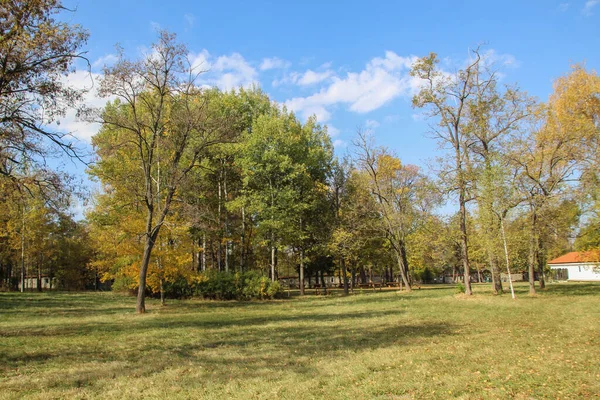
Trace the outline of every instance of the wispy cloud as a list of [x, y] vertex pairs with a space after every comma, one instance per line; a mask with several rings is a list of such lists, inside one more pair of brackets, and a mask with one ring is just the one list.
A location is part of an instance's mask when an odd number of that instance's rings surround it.
[[416, 57], [402, 57], [393, 52], [387, 51], [384, 57], [377, 57], [368, 62], [364, 69], [358, 72], [350, 72], [343, 76], [332, 75], [327, 78], [327, 85], [321, 88], [318, 92], [306, 97], [295, 97], [285, 102], [286, 106], [306, 117], [315, 114], [323, 122], [331, 117], [331, 108], [341, 104], [346, 104], [351, 112], [366, 113], [381, 107], [398, 96], [413, 94], [421, 82], [416, 78], [410, 76], [409, 71]]
[[600, 3], [600, 0], [587, 0], [585, 4], [583, 10], [582, 8], [582, 13], [583, 15], [588, 17], [593, 15], [593, 11], [594, 7]]
[[570, 3], [561, 3], [560, 5], [559, 3], [558, 10], [561, 12], [565, 12], [569, 9], [570, 5]]
[[316, 84], [324, 81], [328, 79], [334, 75], [334, 72], [332, 70], [320, 71], [314, 71], [310, 69], [304, 72], [292, 72], [286, 75], [279, 79], [276, 79], [272, 82], [273, 86], [277, 86], [287, 84], [292, 84], [302, 86], [308, 86]]
[[380, 126], [380, 124], [378, 121], [368, 119], [365, 123], [365, 127], [368, 129], [373, 130]]
[[184, 19], [186, 24], [188, 28], [192, 28], [194, 26], [196, 19], [196, 17], [192, 14], [188, 13], [184, 15]]
[[287, 68], [292, 65], [289, 61], [284, 60], [277, 57], [272, 57], [270, 58], [264, 58], [261, 63], [259, 69], [262, 71], [270, 70], [275, 69], [280, 69]]
[[334, 137], [339, 136], [340, 132], [340, 130], [332, 125], [331, 124], [327, 124], [327, 129], [329, 136], [333, 138]]
[[104, 67], [105, 66], [109, 66], [116, 62], [119, 58], [114, 54], [108, 54], [106, 55], [101, 57], [96, 60], [92, 63], [92, 69], [99, 69]]

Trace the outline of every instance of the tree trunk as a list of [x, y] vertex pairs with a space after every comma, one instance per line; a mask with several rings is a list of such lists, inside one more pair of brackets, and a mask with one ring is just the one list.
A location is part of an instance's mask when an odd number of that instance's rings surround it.
[[359, 266], [359, 271], [360, 283], [363, 285], [367, 283], [367, 279], [365, 271], [363, 266], [361, 266], [360, 268]]
[[207, 264], [206, 255], [206, 250], [207, 244], [206, 239], [206, 235], [207, 234], [203, 233], [202, 246], [202, 271], [206, 271]]
[[241, 224], [241, 230], [240, 251], [240, 272], [244, 272], [245, 254], [245, 229], [246, 231], [245, 222], [245, 207], [241, 207], [241, 217], [242, 215]]
[[305, 294], [304, 281], [304, 253], [303, 249], [300, 249], [299, 257], [300, 255], [299, 276], [300, 276], [299, 283], [300, 295], [304, 295]]
[[147, 273], [151, 255], [152, 250], [154, 246], [156, 237], [160, 228], [158, 226], [150, 235], [146, 236], [142, 261], [140, 269], [138, 291], [136, 308], [136, 312], [139, 314], [146, 313], [145, 303], [146, 281]]
[[37, 290], [38, 292], [42, 292], [42, 281], [41, 262], [41, 254], [40, 256], [40, 260], [38, 261], [37, 280]]
[[511, 273], [510, 269], [510, 265], [508, 249], [506, 237], [504, 227], [503, 220], [503, 216], [500, 221], [501, 233], [503, 243], [504, 247], [505, 256], [507, 272], [509, 281], [509, 288], [510, 286], [511, 293], [513, 300], [516, 298], [515, 296]]
[[488, 249], [488, 256], [490, 267], [492, 278], [492, 288], [495, 294], [502, 294], [503, 290], [498, 263], [498, 260], [494, 254]]
[[165, 306], [165, 299], [164, 284], [164, 280], [161, 276], [160, 281], [160, 295], [161, 305], [164, 306]]
[[467, 228], [466, 223], [466, 213], [465, 190], [464, 186], [465, 184], [461, 178], [460, 187], [459, 202], [460, 207], [460, 211], [461, 249], [461, 256], [463, 264], [464, 275], [465, 295], [472, 295], [472, 291], [470, 277], [470, 268], [468, 254]]
[[534, 209], [532, 207], [531, 233], [529, 253], [528, 273], [529, 275], [529, 295], [536, 295], [535, 284], [535, 271], [538, 261], [537, 254], [538, 244], [536, 239], [537, 233], [537, 215]]
[[25, 287], [25, 232], [25, 207], [23, 204], [22, 215], [21, 240], [21, 291], [23, 294]]
[[347, 295], [349, 294], [349, 287], [347, 274], [347, 270], [345, 260], [342, 256], [341, 260], [343, 279], [344, 290], [344, 294]]
[[545, 250], [543, 249], [543, 245], [539, 239], [539, 235], [538, 237], [538, 276], [539, 286], [541, 290], [545, 290], [545, 271], [546, 261]]
[[400, 272], [401, 280], [400, 290], [402, 290], [402, 285], [403, 283], [407, 291], [411, 291], [412, 289], [405, 271], [405, 265], [402, 257], [401, 254], [397, 254], [397, 261]]
[[273, 240], [271, 235], [271, 281], [275, 282], [275, 247], [273, 244]]

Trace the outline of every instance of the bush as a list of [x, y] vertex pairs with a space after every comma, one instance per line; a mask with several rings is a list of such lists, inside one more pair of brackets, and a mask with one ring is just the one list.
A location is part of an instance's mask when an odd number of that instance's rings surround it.
[[465, 287], [463, 283], [461, 282], [459, 282], [456, 286], [456, 292], [460, 294], [465, 292]]
[[184, 298], [191, 297], [194, 293], [194, 289], [183, 276], [179, 276], [172, 282], [166, 282], [163, 284], [163, 288], [166, 298]]
[[231, 300], [270, 299], [278, 297], [282, 292], [279, 282], [271, 282], [267, 277], [263, 276], [256, 272], [235, 273], [212, 271], [207, 271], [199, 276], [195, 281], [193, 293], [204, 298], [220, 300]]

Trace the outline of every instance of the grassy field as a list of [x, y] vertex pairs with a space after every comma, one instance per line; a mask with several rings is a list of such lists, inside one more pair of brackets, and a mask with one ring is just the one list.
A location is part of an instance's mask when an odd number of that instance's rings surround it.
[[409, 294], [393, 291], [347, 296], [310, 296], [270, 302], [238, 302], [172, 301], [164, 308], [151, 299], [148, 315], [134, 315], [134, 298], [110, 293], [0, 293], [0, 398], [65, 399], [111, 398], [302, 399], [320, 398], [361, 399], [455, 398], [581, 398], [600, 397], [600, 284], [555, 284], [534, 298], [526, 295], [526, 286], [517, 286], [518, 298], [515, 302], [507, 295], [493, 297], [486, 286], [475, 286], [475, 295], [470, 298], [455, 294], [453, 286], [431, 286]]

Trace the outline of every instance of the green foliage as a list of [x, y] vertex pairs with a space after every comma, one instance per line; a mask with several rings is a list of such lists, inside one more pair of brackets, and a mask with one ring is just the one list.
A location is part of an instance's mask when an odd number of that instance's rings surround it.
[[273, 282], [265, 276], [263, 276], [254, 271], [242, 273], [221, 272], [213, 270], [209, 270], [202, 274], [193, 285], [193, 293], [206, 299], [221, 300], [241, 300], [264, 299], [272, 299], [280, 296], [282, 290], [279, 282]]
[[460, 282], [456, 285], [455, 291], [458, 295], [459, 294], [465, 293], [465, 287], [464, 283]]

